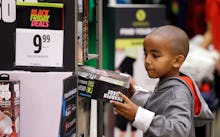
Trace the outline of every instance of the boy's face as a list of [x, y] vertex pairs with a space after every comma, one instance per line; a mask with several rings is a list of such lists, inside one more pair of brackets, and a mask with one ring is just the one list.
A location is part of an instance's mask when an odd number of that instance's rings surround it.
[[176, 69], [174, 69], [173, 65], [175, 61], [175, 56], [171, 51], [169, 47], [169, 40], [163, 38], [163, 40], [161, 37], [153, 35], [149, 35], [145, 38], [144, 43], [144, 53], [145, 57], [144, 61], [145, 65], [145, 68], [150, 78], [157, 78], [164, 79], [170, 77], [175, 76], [177, 72]]

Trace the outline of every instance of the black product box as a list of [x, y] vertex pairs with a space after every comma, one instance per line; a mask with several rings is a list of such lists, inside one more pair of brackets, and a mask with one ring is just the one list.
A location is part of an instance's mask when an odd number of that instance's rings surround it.
[[76, 134], [76, 94], [77, 79], [76, 75], [74, 75], [69, 77], [65, 79], [64, 80], [63, 82], [64, 86], [63, 93], [61, 117], [60, 130], [60, 137], [71, 137]]
[[4, 136], [8, 136], [19, 137], [20, 135], [20, 127], [19, 123], [20, 115], [20, 81], [1, 80], [0, 81], [0, 99], [1, 97], [0, 106], [0, 128], [3, 132]]
[[92, 67], [86, 66], [79, 66], [78, 73], [78, 92], [79, 96], [85, 97], [98, 100], [104, 100], [102, 101], [107, 102], [110, 100], [114, 100], [122, 102], [124, 101], [118, 96], [117, 92], [119, 91], [126, 95], [127, 92], [129, 87], [131, 77], [127, 74], [115, 72], [114, 71], [97, 69]]

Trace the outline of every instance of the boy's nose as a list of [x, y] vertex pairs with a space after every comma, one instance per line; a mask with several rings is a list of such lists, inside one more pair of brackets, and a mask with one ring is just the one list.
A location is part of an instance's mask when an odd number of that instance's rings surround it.
[[144, 59], [144, 61], [145, 65], [149, 65], [151, 63], [150, 58], [151, 57], [146, 56]]

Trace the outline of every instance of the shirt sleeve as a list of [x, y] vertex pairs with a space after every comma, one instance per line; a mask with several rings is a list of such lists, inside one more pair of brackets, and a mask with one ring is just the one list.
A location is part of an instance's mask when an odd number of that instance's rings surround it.
[[148, 128], [149, 128], [155, 114], [155, 113], [141, 107], [139, 107], [136, 114], [135, 119], [135, 121], [131, 124], [138, 129], [143, 130], [141, 131], [146, 132]]
[[133, 102], [139, 106], [144, 106], [146, 103], [149, 97], [150, 97], [152, 93], [153, 92], [148, 90], [141, 88], [143, 87], [137, 86], [133, 87], [135, 88], [135, 92], [133, 96], [130, 98], [132, 101]]

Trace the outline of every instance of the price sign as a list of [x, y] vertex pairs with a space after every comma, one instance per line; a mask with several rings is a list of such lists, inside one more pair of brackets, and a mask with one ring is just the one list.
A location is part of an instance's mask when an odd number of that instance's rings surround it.
[[63, 30], [52, 30], [32, 29], [16, 29], [16, 51], [15, 62], [16, 66], [34, 66], [53, 67], [62, 67], [63, 65]]
[[16, 20], [16, 37], [15, 60], [15, 65], [23, 67], [25, 66], [40, 67], [63, 67], [63, 53], [64, 43], [63, 45], [64, 39], [64, 29], [62, 18], [63, 20], [63, 4], [61, 3], [29, 2], [17, 2], [16, 5], [17, 5], [16, 9], [17, 13]]

